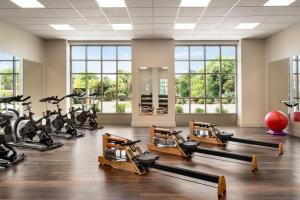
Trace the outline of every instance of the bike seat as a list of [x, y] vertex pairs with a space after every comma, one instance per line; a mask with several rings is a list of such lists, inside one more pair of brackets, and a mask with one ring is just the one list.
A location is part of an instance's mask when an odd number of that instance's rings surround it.
[[21, 104], [24, 106], [29, 105], [33, 102], [25, 102]]
[[155, 161], [159, 159], [159, 156], [151, 153], [146, 152], [148, 153], [146, 153], [142, 155], [137, 156], [135, 159], [135, 160], [143, 165], [150, 165], [154, 163]]
[[199, 144], [199, 142], [190, 140], [191, 141], [187, 141], [182, 144], [183, 148], [186, 149], [195, 149]]

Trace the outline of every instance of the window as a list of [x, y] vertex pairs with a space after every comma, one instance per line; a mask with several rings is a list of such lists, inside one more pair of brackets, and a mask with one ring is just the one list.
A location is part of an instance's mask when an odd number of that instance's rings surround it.
[[175, 109], [177, 113], [236, 113], [236, 80], [237, 52], [237, 45], [202, 45], [200, 46], [176, 46], [175, 51], [175, 56], [176, 104]]
[[0, 53], [0, 97], [5, 97], [19, 95], [20, 93], [20, 83], [19, 79], [20, 67], [20, 59], [14, 56], [6, 54]]
[[[300, 101], [300, 83], [300, 55], [296, 56], [293, 56], [293, 78], [292, 76], [293, 82], [293, 89], [294, 99], [296, 102]], [[299, 105], [298, 105], [294, 107], [295, 112], [296, 111], [299, 111]]]
[[[101, 113], [131, 113], [131, 99], [132, 95], [131, 88], [131, 46], [96, 46], [80, 45], [82, 46], [72, 45], [71, 48], [71, 91], [82, 91], [87, 93], [88, 95], [92, 93], [97, 93], [99, 96], [96, 103], [97, 111]], [[76, 107], [81, 102], [74, 102]]]
[[160, 95], [168, 95], [168, 79], [160, 79]]

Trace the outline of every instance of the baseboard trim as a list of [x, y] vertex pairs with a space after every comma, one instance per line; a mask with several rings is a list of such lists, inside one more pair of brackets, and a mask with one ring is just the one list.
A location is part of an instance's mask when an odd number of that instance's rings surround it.
[[160, 122], [156, 123], [142, 122], [132, 122], [131, 125], [133, 127], [149, 127], [153, 125], [154, 125], [162, 127], [176, 127], [176, 123], [175, 122], [171, 123], [173, 122]]
[[246, 127], [244, 128], [250, 127], [248, 128], [255, 127], [266, 127], [264, 123], [254, 122], [245, 122], [241, 123], [238, 123], [238, 126], [241, 127]]

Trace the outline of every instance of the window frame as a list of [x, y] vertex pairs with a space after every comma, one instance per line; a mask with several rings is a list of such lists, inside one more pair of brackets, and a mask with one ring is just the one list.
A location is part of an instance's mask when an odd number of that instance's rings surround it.
[[[180, 113], [174, 112], [179, 115], [202, 114], [224, 114], [222, 115], [231, 114], [238, 114], [238, 96], [237, 92], [238, 88], [238, 82], [237, 78], [238, 74], [238, 44], [187, 44], [181, 43], [175, 45], [174, 56], [174, 67], [177, 60], [178, 61], [188, 61], [189, 73], [176, 73], [174, 68], [174, 73], [175, 77], [178, 75], [187, 75], [189, 79], [189, 97], [177, 97], [177, 92], [175, 88], [175, 106], [177, 105], [177, 99], [184, 99], [188, 100], [189, 108], [189, 112], [185, 113]], [[223, 88], [222, 79], [222, 75], [235, 75], [235, 97], [233, 98], [223, 97], [222, 92], [222, 86]], [[204, 97], [193, 97], [191, 94], [192, 85], [191, 82], [191, 76], [199, 75], [204, 76]], [[219, 85], [219, 97], [207, 97], [207, 75], [216, 75], [216, 74], [220, 76]], [[222, 113], [223, 107], [223, 99], [231, 99], [235, 100], [235, 113]], [[193, 99], [199, 99], [204, 100], [204, 113], [196, 113], [192, 111], [191, 106]], [[222, 59], [222, 47], [235, 47], [235, 59]], [[207, 113], [207, 100], [219, 100], [219, 107], [221, 112]], [[220, 58], [218, 59], [206, 59], [207, 47], [213, 47], [216, 46], [219, 48], [219, 52]], [[235, 61], [235, 69], [233, 73], [222, 73], [222, 65], [224, 61]], [[203, 47], [203, 59], [196, 60], [191, 58], [191, 47]], [[206, 65], [211, 61], [218, 61], [220, 65], [219, 72], [217, 73], [207, 73]], [[188, 59], [176, 59], [176, 47], [188, 47]], [[203, 73], [195, 73], [191, 72], [191, 62], [203, 62], [204, 66]], [[176, 88], [176, 77], [175, 79], [175, 86]]]
[[[13, 69], [12, 73], [4, 73], [0, 72], [0, 75], [3, 76], [13, 76], [12, 83], [13, 81], [13, 96], [16, 96], [18, 92], [17, 91], [17, 78], [15, 77], [19, 76], [20, 77], [20, 72], [21, 64], [21, 60], [17, 57], [12, 55], [11, 54], [12, 58], [11, 60], [4, 59], [0, 59], [0, 62], [12, 62], [13, 64]], [[16, 67], [17, 67], [16, 63], [19, 62], [19, 72], [17, 72]], [[19, 79], [19, 84], [21, 84], [20, 82], [20, 78]], [[0, 54], [4, 54], [5, 53], [0, 53]], [[20, 88], [20, 85], [19, 86]]]
[[[85, 75], [85, 76], [93, 74], [101, 77], [101, 92], [102, 92], [101, 96], [97, 97], [101, 106], [101, 112], [97, 113], [104, 114], [131, 114], [132, 112], [132, 48], [130, 44], [115, 44], [117, 45], [109, 44], [70, 44], [70, 86], [69, 91], [73, 91], [73, 75]], [[103, 101], [105, 98], [103, 92], [103, 77], [107, 75], [112, 75], [116, 76], [116, 89], [115, 100], [116, 104], [115, 108], [115, 112], [103, 112]], [[120, 99], [122, 99], [119, 95], [119, 75], [130, 75], [131, 79], [131, 92], [130, 90], [131, 95], [127, 97], [124, 98], [128, 100], [129, 100], [131, 104], [131, 112], [119, 113], [117, 112]], [[84, 47], [85, 51], [85, 59], [73, 59], [72, 56], [72, 48], [78, 46]], [[72, 73], [72, 62], [74, 61], [81, 61], [85, 62], [85, 73]], [[116, 58], [114, 59], [103, 59], [103, 47], [115, 47], [116, 54]], [[118, 48], [120, 47], [130, 47], [131, 49], [131, 58], [129, 59], [119, 59], [118, 52]], [[100, 59], [89, 59], [88, 56], [88, 47], [100, 47], [101, 55]], [[106, 61], [111, 61], [116, 63], [116, 72], [114, 73], [103, 73], [103, 62], [108, 62]], [[95, 61], [100, 62], [101, 68], [101, 72], [99, 73], [89, 73], [88, 70], [88, 62], [91, 61]], [[126, 61], [131, 62], [131, 72], [129, 73], [119, 72], [119, 62], [123, 62]], [[85, 82], [85, 89], [88, 89], [88, 80], [86, 77]], [[86, 104], [87, 106], [87, 101]]]

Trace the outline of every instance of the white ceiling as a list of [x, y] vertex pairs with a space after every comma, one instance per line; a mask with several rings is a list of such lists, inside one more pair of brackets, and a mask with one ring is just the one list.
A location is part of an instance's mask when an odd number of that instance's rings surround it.
[[[180, 0], [126, 0], [127, 8], [106, 8], [100, 9], [95, 0], [39, 0], [42, 4], [46, 6], [46, 9], [22, 9], [17, 6], [8, 0], [0, 0], [0, 19], [16, 25], [31, 32], [36, 35], [47, 39], [58, 38], [70, 40], [127, 40], [141, 38], [155, 39], [162, 38], [172, 38], [178, 40], [237, 40], [243, 38], [264, 38], [297, 22], [300, 21], [300, 0], [297, 1], [287, 7], [265, 7], [261, 6], [268, 0], [212, 0], [210, 4], [206, 9], [202, 8], [179, 8]], [[253, 30], [236, 30], [233, 28], [242, 22], [260, 22], [261, 24]], [[113, 23], [117, 24], [126, 23], [133, 23], [133, 31], [115, 31], [110, 27]], [[181, 23], [197, 23], [195, 30], [174, 30], [174, 22]], [[76, 31], [55, 31], [47, 24], [59, 24], [59, 23], [71, 25]]]

